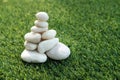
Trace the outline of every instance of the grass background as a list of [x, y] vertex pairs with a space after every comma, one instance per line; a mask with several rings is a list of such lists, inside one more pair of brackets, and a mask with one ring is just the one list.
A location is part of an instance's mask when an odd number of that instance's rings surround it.
[[[120, 1], [118, 0], [0, 0], [0, 80], [56, 80], [120, 80]], [[71, 50], [71, 54], [69, 58], [65, 60], [61, 61], [56, 61], [49, 59], [46, 63], [42, 64], [29, 64], [22, 61], [20, 57], [21, 53], [24, 49], [23, 42], [24, 44], [24, 35], [28, 32], [29, 32], [31, 27], [35, 24], [34, 23], [35, 19], [36, 21], [35, 14], [40, 11], [45, 11], [49, 14], [50, 18], [48, 21], [49, 23], [49, 29], [55, 29], [57, 32], [57, 36], [60, 40], [62, 42], [69, 46]]]

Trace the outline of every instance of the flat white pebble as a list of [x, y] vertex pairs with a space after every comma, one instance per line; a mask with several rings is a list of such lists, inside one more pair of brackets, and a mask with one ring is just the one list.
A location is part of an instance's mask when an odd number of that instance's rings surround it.
[[50, 39], [55, 38], [56, 35], [56, 31], [54, 30], [49, 30], [47, 31], [42, 34], [42, 39]]
[[48, 22], [41, 21], [35, 20], [34, 25], [35, 23], [35, 26], [39, 27], [44, 28], [48, 27]]
[[39, 43], [38, 48], [38, 52], [40, 53], [44, 53], [49, 50], [53, 48], [59, 41], [59, 39], [58, 38], [54, 38], [52, 39], [46, 40]]
[[33, 51], [25, 50], [21, 53], [21, 57], [23, 61], [30, 63], [42, 63], [46, 62], [47, 58], [46, 54], [41, 54], [36, 51]]
[[41, 34], [32, 32], [25, 34], [24, 38], [26, 39], [24, 40], [34, 43], [39, 43], [41, 39]]
[[35, 50], [37, 48], [37, 44], [26, 41], [24, 43], [25, 49], [30, 50]]
[[32, 32], [38, 33], [42, 33], [48, 30], [48, 27], [44, 28], [40, 28], [35, 26], [34, 25], [31, 29]]
[[39, 12], [36, 14], [36, 18], [41, 21], [47, 21], [49, 18], [48, 14], [45, 12]]
[[64, 44], [60, 42], [55, 46], [55, 47], [48, 51], [46, 53], [49, 58], [56, 60], [62, 60], [68, 58], [70, 54], [70, 49]]

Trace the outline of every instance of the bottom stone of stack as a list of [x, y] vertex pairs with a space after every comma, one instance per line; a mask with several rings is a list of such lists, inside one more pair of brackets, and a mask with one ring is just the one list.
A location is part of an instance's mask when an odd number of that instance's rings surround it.
[[46, 54], [42, 54], [37, 52], [38, 51], [34, 51], [24, 50], [21, 55], [22, 60], [29, 63], [42, 63], [46, 62], [47, 58]]
[[70, 49], [64, 44], [60, 42], [55, 46], [55, 47], [48, 51], [46, 53], [49, 58], [56, 60], [62, 60], [68, 58], [70, 54]]

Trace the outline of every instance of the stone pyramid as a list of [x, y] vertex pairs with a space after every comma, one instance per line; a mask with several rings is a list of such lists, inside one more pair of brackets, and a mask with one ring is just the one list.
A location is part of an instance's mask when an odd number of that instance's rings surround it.
[[48, 14], [45, 12], [39, 12], [35, 15], [37, 19], [38, 20], [35, 20], [34, 24], [36, 25], [31, 28], [31, 32], [25, 34], [24, 38], [25, 40], [24, 44], [25, 50], [21, 53], [21, 57], [23, 61], [30, 63], [42, 63], [46, 62], [48, 57], [55, 60], [62, 60], [68, 58], [70, 54], [70, 49], [64, 44], [60, 42], [59, 43], [59, 38], [55, 38], [56, 34], [57, 34], [56, 30], [50, 29], [52, 30], [48, 30], [48, 23], [47, 21], [49, 18]]

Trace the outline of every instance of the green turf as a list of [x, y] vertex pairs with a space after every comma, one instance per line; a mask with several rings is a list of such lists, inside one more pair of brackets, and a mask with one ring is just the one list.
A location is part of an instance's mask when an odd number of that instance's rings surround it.
[[[0, 0], [0, 80], [120, 80], [120, 0], [28, 0]], [[22, 61], [20, 57], [21, 53], [24, 49], [23, 42], [24, 44], [24, 36], [28, 31], [29, 33], [30, 29], [34, 24], [35, 18], [36, 20], [35, 15], [38, 11], [45, 11], [49, 14], [50, 18], [48, 21], [49, 23], [49, 29], [55, 29], [57, 32], [57, 36], [60, 40], [62, 42], [69, 46], [71, 50], [71, 54], [69, 58], [65, 60], [61, 61], [56, 61], [49, 59], [48, 59], [46, 63], [42, 64], [29, 64]]]

